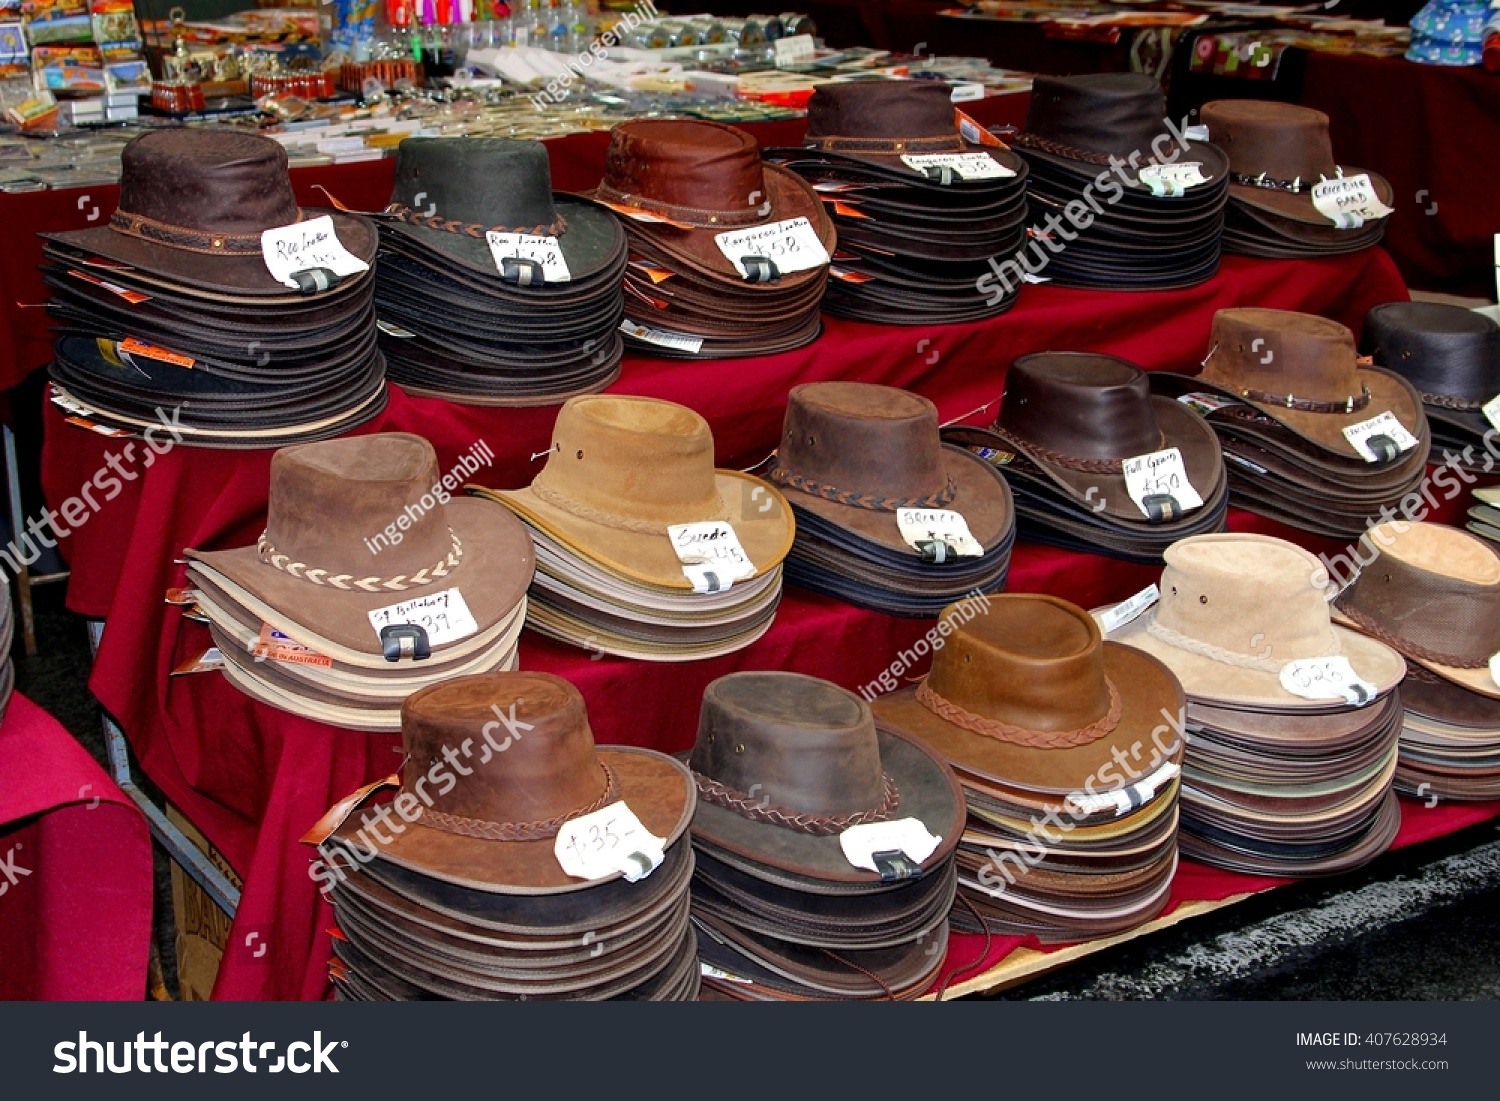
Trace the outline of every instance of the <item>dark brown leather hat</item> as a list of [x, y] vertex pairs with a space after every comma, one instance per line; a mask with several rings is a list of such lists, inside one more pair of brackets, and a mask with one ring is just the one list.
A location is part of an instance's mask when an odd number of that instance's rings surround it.
[[[554, 852], [555, 838], [564, 822], [623, 801], [650, 832], [670, 845], [682, 836], [692, 817], [695, 801], [692, 779], [682, 765], [663, 754], [632, 747], [595, 747], [582, 697], [570, 682], [548, 673], [498, 672], [452, 679], [414, 693], [402, 706], [403, 766], [396, 810], [384, 827], [363, 828], [350, 811], [331, 836], [343, 844], [376, 851], [379, 858], [439, 880], [478, 890], [512, 894], [550, 894], [581, 890], [620, 878], [616, 875], [590, 882], [564, 872]], [[516, 727], [497, 721], [504, 714]]]
[[718, 678], [705, 690], [697, 739], [688, 763], [697, 780], [699, 798], [693, 824], [694, 837], [767, 866], [820, 880], [857, 884], [881, 882], [879, 873], [853, 866], [842, 851], [838, 835], [855, 825], [915, 818], [941, 843], [919, 866], [924, 872], [938, 866], [953, 851], [962, 829], [965, 802], [952, 772], [937, 755], [911, 739], [877, 730], [869, 706], [853, 693], [820, 679], [786, 672], [743, 672]]
[[1211, 140], [1228, 155], [1231, 175], [1231, 196], [1237, 201], [1310, 226], [1333, 230], [1332, 222], [1313, 205], [1310, 188], [1322, 180], [1368, 173], [1379, 199], [1389, 207], [1394, 197], [1392, 186], [1382, 177], [1366, 169], [1339, 165], [1333, 156], [1327, 115], [1314, 109], [1279, 102], [1256, 100], [1215, 100], [1201, 107], [1200, 122], [1209, 128]]
[[1003, 543], [1015, 521], [1003, 480], [991, 465], [962, 448], [941, 444], [937, 408], [925, 397], [891, 387], [854, 382], [825, 382], [799, 385], [790, 392], [782, 437], [774, 464], [766, 478], [787, 493], [789, 502], [843, 527], [856, 536], [904, 553], [911, 552], [897, 528], [896, 511], [902, 508], [946, 509], [962, 513], [974, 538], [989, 551]]
[[1468, 436], [1481, 437], [1491, 428], [1481, 409], [1500, 392], [1500, 326], [1480, 313], [1457, 306], [1427, 302], [1393, 302], [1374, 307], [1367, 313], [1361, 335], [1361, 350], [1377, 364], [1404, 377], [1420, 395], [1428, 417], [1464, 430]]
[[[147, 132], [132, 140], [123, 151], [119, 204], [108, 226], [42, 236], [155, 275], [175, 284], [186, 284], [240, 297], [297, 296], [268, 272], [261, 251], [261, 233], [325, 213], [300, 209], [292, 190], [285, 148], [268, 138], [236, 130], [176, 128]], [[377, 241], [376, 229], [366, 218], [330, 210], [340, 242], [352, 255], [373, 264]], [[345, 283], [370, 277], [364, 273], [349, 278]]]

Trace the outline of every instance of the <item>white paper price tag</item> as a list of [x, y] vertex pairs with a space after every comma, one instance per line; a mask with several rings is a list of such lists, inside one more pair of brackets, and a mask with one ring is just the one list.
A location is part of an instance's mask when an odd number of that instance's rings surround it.
[[1382, 203], [1375, 191], [1369, 175], [1363, 173], [1359, 175], [1326, 180], [1312, 186], [1311, 196], [1315, 207], [1339, 229], [1354, 229], [1363, 226], [1365, 222], [1386, 217], [1393, 213], [1393, 209]]
[[555, 839], [554, 850], [557, 860], [565, 873], [576, 878], [592, 881], [603, 879], [618, 873], [631, 883], [644, 878], [663, 862], [665, 840], [650, 833], [626, 803], [618, 801], [599, 810], [570, 820], [563, 824]]
[[491, 230], [486, 232], [486, 239], [492, 254], [497, 270], [503, 272], [503, 260], [511, 257], [532, 260], [541, 265], [543, 277], [546, 284], [570, 281], [571, 277], [557, 237], [553, 236], [539, 236], [516, 233], [502, 233]]
[[1482, 407], [1482, 412], [1491, 425], [1498, 431], [1500, 431], [1500, 395], [1497, 395]]
[[1128, 494], [1143, 514], [1149, 518], [1150, 514], [1144, 502], [1148, 496], [1171, 495], [1183, 512], [1202, 507], [1203, 501], [1190, 482], [1179, 448], [1170, 448], [1165, 450], [1124, 459], [1122, 469]]
[[801, 63], [813, 59], [816, 53], [816, 41], [811, 35], [804, 34], [779, 39], [773, 44], [776, 65]]
[[729, 231], [715, 235], [715, 240], [722, 253], [735, 267], [742, 277], [750, 277], [743, 263], [744, 257], [763, 257], [773, 262], [782, 275], [817, 268], [829, 263], [830, 257], [807, 218], [801, 217], [746, 229]]
[[985, 95], [985, 85], [975, 82], [958, 82], [953, 84], [949, 100], [954, 103], [968, 102], [983, 99]]
[[1392, 412], [1386, 411], [1373, 418], [1344, 428], [1343, 434], [1356, 451], [1368, 462], [1380, 462], [1386, 459], [1369, 445], [1370, 438], [1379, 435], [1386, 435], [1394, 441], [1399, 452], [1404, 452], [1416, 446], [1418, 441], [1397, 419]]
[[961, 153], [903, 154], [901, 158], [906, 165], [920, 173], [931, 167], [950, 167], [965, 181], [1014, 177], [1017, 173], [982, 152], [965, 152]]
[[295, 290], [300, 286], [291, 276], [295, 272], [318, 268], [329, 269], [335, 276], [342, 277], [369, 270], [369, 265], [347, 251], [339, 239], [331, 216], [325, 215], [310, 220], [264, 231], [261, 235], [262, 254], [268, 270], [276, 280]]
[[690, 354], [697, 354], [701, 349], [703, 342], [702, 338], [650, 328], [626, 318], [621, 321], [619, 328], [622, 332], [644, 342]]
[[729, 589], [735, 581], [753, 577], [758, 571], [741, 544], [732, 526], [727, 521], [709, 521], [669, 526], [668, 533], [674, 550], [683, 566], [683, 571], [696, 592], [717, 592]]
[[1141, 168], [1138, 174], [1141, 183], [1148, 187], [1154, 196], [1163, 197], [1183, 195], [1187, 189], [1209, 182], [1209, 178], [1202, 174], [1202, 162], [1181, 162], [1172, 164], [1148, 165]]
[[1489, 659], [1489, 669], [1492, 682], [1500, 687], [1500, 652], [1498, 652]]
[[1159, 600], [1159, 588], [1154, 583], [1125, 601], [1097, 613], [1096, 618], [1104, 634], [1109, 635], [1140, 616]]
[[984, 548], [972, 535], [962, 514], [951, 510], [904, 508], [897, 511], [898, 529], [901, 536], [908, 545], [920, 551], [922, 543], [940, 542], [947, 545], [951, 553], [959, 557], [976, 557], [984, 555]]
[[1279, 677], [1282, 687], [1293, 694], [1306, 699], [1323, 701], [1340, 700], [1359, 706], [1369, 704], [1376, 696], [1375, 686], [1360, 679], [1345, 656], [1336, 656], [1294, 660], [1283, 666]]
[[850, 827], [839, 835], [840, 845], [846, 858], [854, 867], [879, 872], [873, 857], [875, 853], [897, 851], [904, 853], [908, 859], [919, 865], [933, 853], [941, 841], [940, 837], [933, 836], [919, 819], [909, 817], [899, 820], [868, 823]]
[[700, 972], [703, 977], [713, 978], [746, 985], [753, 985], [753, 980], [742, 977], [711, 964], [700, 961]]
[[466, 638], [478, 632], [478, 626], [458, 588], [451, 588], [419, 596], [396, 604], [369, 611], [368, 618], [377, 635], [387, 626], [410, 624], [422, 627], [426, 634], [430, 645], [434, 647]]

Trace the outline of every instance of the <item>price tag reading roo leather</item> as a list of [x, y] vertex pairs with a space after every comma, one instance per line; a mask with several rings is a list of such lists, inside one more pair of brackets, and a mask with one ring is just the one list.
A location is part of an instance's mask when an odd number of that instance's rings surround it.
[[558, 239], [554, 236], [540, 236], [517, 233], [502, 233], [491, 230], [486, 232], [486, 239], [497, 269], [503, 272], [504, 260], [512, 257], [532, 260], [541, 265], [544, 282], [548, 284], [571, 281], [571, 276]]

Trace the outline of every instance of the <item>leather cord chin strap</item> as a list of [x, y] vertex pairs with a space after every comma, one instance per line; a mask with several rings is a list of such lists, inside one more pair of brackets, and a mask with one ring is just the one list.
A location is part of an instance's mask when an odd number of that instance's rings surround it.
[[423, 810], [418, 822], [441, 831], [486, 840], [516, 842], [544, 840], [555, 837], [566, 822], [601, 809], [620, 799], [619, 780], [612, 769], [601, 761], [597, 763], [607, 781], [604, 792], [590, 804], [547, 820], [520, 823], [510, 822], [497, 822], [454, 815], [427, 808]]
[[840, 504], [876, 511], [893, 512], [905, 508], [943, 508], [955, 498], [957, 487], [950, 477], [943, 489], [920, 497], [879, 497], [839, 488], [775, 465], [766, 474], [767, 480], [779, 485]]
[[566, 232], [567, 224], [565, 218], [559, 213], [552, 223], [529, 226], [486, 225], [445, 219], [435, 214], [424, 215], [402, 204], [393, 202], [387, 206], [384, 213], [401, 221], [423, 228], [447, 232], [483, 240], [488, 232], [524, 234], [534, 236], [560, 236]]
[[1105, 715], [1091, 724], [1074, 730], [1040, 731], [1014, 725], [975, 714], [944, 698], [930, 687], [927, 678], [923, 678], [916, 688], [916, 698], [925, 707], [940, 718], [962, 728], [994, 739], [1032, 748], [1065, 748], [1090, 744], [1117, 728], [1122, 715], [1123, 701], [1113, 681], [1106, 679], [1111, 704]]
[[898, 786], [891, 776], [883, 773], [884, 793], [881, 803], [873, 808], [840, 815], [819, 815], [803, 813], [759, 799], [694, 771], [694, 776], [700, 799], [752, 821], [778, 826], [817, 836], [834, 836], [853, 826], [888, 819], [900, 806], [901, 798]]

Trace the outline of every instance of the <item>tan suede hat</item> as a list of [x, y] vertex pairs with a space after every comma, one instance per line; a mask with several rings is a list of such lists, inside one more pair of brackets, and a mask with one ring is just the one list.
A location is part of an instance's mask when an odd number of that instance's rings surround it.
[[1281, 668], [1292, 660], [1340, 655], [1347, 657], [1356, 674], [1383, 695], [1395, 687], [1406, 673], [1402, 657], [1386, 645], [1332, 623], [1324, 591], [1328, 571], [1315, 555], [1289, 542], [1268, 536], [1224, 532], [1180, 540], [1167, 549], [1158, 605], [1109, 635], [1111, 639], [1155, 656], [1175, 672], [1192, 700], [1234, 708], [1275, 711], [1330, 710], [1333, 702], [1305, 699], [1286, 690], [1279, 681]]
[[1377, 555], [1335, 599], [1334, 618], [1390, 646], [1410, 660], [1461, 687], [1500, 700], [1500, 686], [1492, 672], [1491, 659], [1500, 653], [1500, 557], [1487, 542], [1458, 529], [1434, 523], [1412, 523], [1396, 520], [1371, 528], [1362, 541]]

